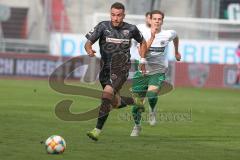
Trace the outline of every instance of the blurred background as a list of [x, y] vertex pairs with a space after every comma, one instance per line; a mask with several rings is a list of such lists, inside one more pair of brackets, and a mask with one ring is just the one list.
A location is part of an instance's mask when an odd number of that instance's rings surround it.
[[[85, 39], [84, 35], [90, 30], [99, 22], [103, 20], [109, 20], [109, 7], [117, 0], [90, 0], [22, 0], [21, 2], [17, 0], [0, 0], [0, 77], [43, 77], [47, 78], [57, 66], [65, 60], [74, 56], [82, 56], [86, 55], [84, 48]], [[240, 42], [240, 4], [239, 0], [210, 0], [212, 1], [201, 0], [118, 0], [125, 5], [127, 14], [126, 21], [135, 24], [144, 23], [144, 14], [148, 11], [155, 9], [161, 9], [165, 14], [164, 29], [172, 29], [176, 30], [180, 38], [180, 46], [179, 50], [182, 55], [182, 63], [175, 63], [171, 45], [169, 48], [169, 54], [170, 66], [169, 79], [177, 86], [183, 86], [229, 88], [239, 88], [239, 60], [238, 53]], [[94, 66], [90, 69], [86, 67], [81, 67], [69, 78], [80, 78], [83, 80], [93, 81], [96, 76], [95, 66], [98, 65], [98, 60], [90, 60], [90, 63]], [[89, 61], [83, 59], [79, 61], [81, 66]], [[138, 58], [133, 52], [132, 59]], [[95, 47], [98, 50], [97, 44]]]

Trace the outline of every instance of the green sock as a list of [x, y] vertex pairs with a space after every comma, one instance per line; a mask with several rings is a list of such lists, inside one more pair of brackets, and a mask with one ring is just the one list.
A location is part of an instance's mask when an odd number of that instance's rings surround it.
[[136, 125], [140, 125], [141, 117], [141, 112], [138, 111], [138, 107], [135, 105], [133, 105], [132, 110], [132, 115], [134, 119], [134, 121]]
[[158, 99], [158, 94], [156, 92], [148, 91], [147, 93], [148, 101], [150, 105], [152, 112], [153, 112], [157, 103]]

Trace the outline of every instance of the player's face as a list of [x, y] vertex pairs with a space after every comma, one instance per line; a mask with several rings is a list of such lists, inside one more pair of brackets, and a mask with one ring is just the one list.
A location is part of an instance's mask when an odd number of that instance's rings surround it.
[[122, 23], [125, 16], [124, 10], [122, 9], [118, 9], [112, 8], [111, 11], [111, 19], [112, 25], [116, 27], [120, 25], [122, 24], [120, 23]]
[[161, 14], [153, 14], [152, 17], [151, 22], [151, 26], [152, 26], [156, 28], [160, 28], [163, 23], [163, 18]]

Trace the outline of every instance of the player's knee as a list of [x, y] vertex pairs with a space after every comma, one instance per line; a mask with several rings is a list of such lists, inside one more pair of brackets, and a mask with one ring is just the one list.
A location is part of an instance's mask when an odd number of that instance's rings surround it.
[[144, 104], [144, 100], [137, 98], [136, 97], [136, 102], [135, 100], [136, 105], [141, 106], [145, 105]]
[[144, 105], [134, 105], [132, 108], [132, 114], [140, 114], [145, 111]]
[[144, 105], [144, 99], [141, 97], [137, 95], [133, 95], [135, 105], [141, 106]]
[[110, 89], [107, 88], [106, 90], [106, 86], [102, 94], [102, 98], [112, 99], [113, 97], [113, 89], [109, 88]]
[[135, 114], [137, 113], [138, 109], [138, 108], [135, 104], [132, 108], [132, 113]]
[[158, 93], [153, 91], [148, 91], [147, 94], [148, 99], [154, 99], [158, 97]]
[[115, 94], [117, 95], [113, 96], [112, 103], [111, 103], [114, 109], [115, 108], [116, 109], [117, 107], [118, 109], [120, 105], [121, 107], [121, 99], [119, 94]]

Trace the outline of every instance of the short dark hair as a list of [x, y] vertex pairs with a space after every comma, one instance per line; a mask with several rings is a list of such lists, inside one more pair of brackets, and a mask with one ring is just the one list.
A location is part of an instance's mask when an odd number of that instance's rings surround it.
[[145, 13], [145, 17], [147, 17], [149, 14], [151, 17], [151, 12], [149, 11]]
[[151, 13], [150, 17], [152, 20], [152, 15], [154, 14], [158, 14], [162, 15], [162, 19], [164, 19], [164, 13], [162, 11], [158, 10], [153, 10]]
[[112, 4], [111, 9], [113, 8], [118, 9], [123, 9], [125, 12], [125, 8], [123, 4], [119, 2], [116, 2]]

